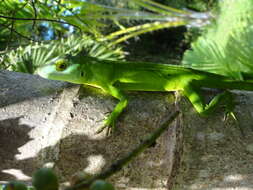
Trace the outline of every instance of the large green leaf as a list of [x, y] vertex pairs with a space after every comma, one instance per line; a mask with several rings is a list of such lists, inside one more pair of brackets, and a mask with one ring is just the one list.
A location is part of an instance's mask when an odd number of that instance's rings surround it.
[[192, 44], [191, 50], [186, 51], [183, 58], [183, 65], [188, 66], [193, 68], [227, 76], [240, 80], [243, 80], [245, 74], [253, 74], [253, 58], [252, 54], [253, 50], [253, 0], [225, 0], [220, 2], [220, 13], [215, 22], [209, 26], [202, 36], [198, 38], [198, 40]]

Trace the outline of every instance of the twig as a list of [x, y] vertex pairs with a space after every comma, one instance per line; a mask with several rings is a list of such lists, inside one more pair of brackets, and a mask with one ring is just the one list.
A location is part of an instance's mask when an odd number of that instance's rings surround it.
[[[37, 19], [37, 11], [35, 6], [36, 0], [31, 0], [31, 2], [34, 12], [34, 18]], [[33, 22], [32, 29], [34, 29], [36, 23], [35, 20]]]
[[80, 27], [74, 24], [69, 23], [64, 21], [51, 19], [43, 18], [22, 18], [12, 17], [1, 15], [0, 14], [0, 18], [3, 18], [13, 20], [19, 20], [34, 21], [42, 21], [55, 22], [57, 23], [70, 25], [74, 27], [80, 29], [78, 30], [82, 31]]
[[139, 155], [141, 153], [147, 148], [151, 146], [162, 133], [166, 130], [179, 114], [179, 111], [177, 111], [169, 117], [165, 122], [148, 137], [137, 147], [123, 158], [117, 161], [110, 166], [110, 168], [86, 181], [84, 181], [78, 184], [68, 188], [65, 190], [78, 190], [87, 188], [93, 182], [98, 179], [105, 179], [109, 177], [119, 171], [128, 163], [135, 157]]
[[20, 33], [13, 29], [7, 25], [3, 24], [0, 23], [0, 26], [2, 26], [6, 28], [12, 32], [16, 33], [17, 34], [23, 38], [27, 39], [27, 40], [36, 42], [38, 41], [33, 40], [33, 39], [23, 35], [23, 34]]

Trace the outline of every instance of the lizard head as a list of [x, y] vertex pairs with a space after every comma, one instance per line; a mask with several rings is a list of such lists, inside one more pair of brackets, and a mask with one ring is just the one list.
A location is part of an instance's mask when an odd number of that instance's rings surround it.
[[80, 84], [85, 83], [85, 74], [80, 64], [80, 60], [76, 60], [71, 58], [71, 57], [66, 56], [65, 58], [61, 58], [55, 61], [51, 64], [46, 65], [39, 68], [38, 68], [37, 72], [41, 77], [53, 80], [58, 80], [65, 81], [73, 83]]

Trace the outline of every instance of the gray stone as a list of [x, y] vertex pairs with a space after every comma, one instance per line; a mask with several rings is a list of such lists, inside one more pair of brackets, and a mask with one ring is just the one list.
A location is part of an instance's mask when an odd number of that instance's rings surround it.
[[[0, 97], [7, 99], [1, 102], [0, 117], [1, 115], [0, 135], [5, 137], [0, 140], [0, 177], [1, 181], [14, 180], [20, 180], [30, 182], [31, 175], [37, 168], [48, 165], [55, 169], [63, 182], [69, 181], [75, 172], [83, 172], [94, 174], [102, 171], [108, 167], [116, 160], [121, 158], [139, 144], [145, 136], [153, 132], [160, 124], [162, 120], [174, 111], [174, 101], [168, 101], [168, 96], [173, 96], [172, 94], [150, 93], [129, 93], [130, 101], [129, 105], [122, 115], [117, 123], [117, 131], [111, 136], [107, 137], [105, 133], [95, 134], [98, 128], [102, 125], [102, 121], [114, 107], [117, 101], [112, 97], [92, 88], [86, 88], [79, 90], [79, 86], [70, 87], [64, 83], [41, 79], [35, 76], [1, 71], [0, 76], [0, 86], [1, 90]], [[178, 163], [179, 149], [181, 134], [181, 125], [178, 119], [167, 132], [160, 137], [155, 146], [149, 148], [121, 171], [108, 179], [119, 189], [150, 189], [163, 190], [172, 185], [173, 180], [168, 181], [175, 172], [175, 167]], [[63, 92], [57, 93], [64, 88]]]
[[253, 142], [252, 144], [248, 144], [246, 147], [246, 149], [249, 153], [253, 154]]
[[175, 108], [174, 97], [171, 93], [150, 93], [140, 92], [127, 94], [130, 98], [129, 105], [119, 119], [116, 126], [118, 130], [111, 136], [107, 137], [105, 133], [95, 134], [102, 121], [115, 106], [117, 100], [93, 88], [81, 88], [77, 85], [71, 86], [67, 83], [45, 80], [35, 76], [5, 71], [0, 71], [0, 179], [0, 183], [9, 180], [21, 180], [29, 183], [33, 172], [39, 167], [48, 166], [53, 167], [63, 182], [70, 181], [72, 174], [85, 172], [90, 174], [94, 174], [102, 171], [137, 146], [145, 136], [153, 132], [167, 116], [179, 107], [183, 114], [171, 126], [167, 132], [160, 137], [154, 146], [149, 148], [120, 171], [109, 179], [119, 190], [163, 190], [167, 189], [182, 190], [249, 190], [253, 189], [253, 156], [252, 152], [253, 136], [253, 93], [236, 91], [236, 100], [237, 104], [235, 111], [238, 121], [231, 119], [224, 121], [224, 110], [220, 109], [214, 114], [206, 118], [200, 117], [186, 99], [182, 98]]
[[237, 104], [234, 112], [238, 121], [229, 118], [224, 122], [224, 109], [217, 110], [215, 114], [207, 118], [200, 117], [192, 112], [188, 102], [181, 100], [182, 110], [188, 109], [188, 112], [183, 114], [184, 132], [184, 149], [181, 166], [177, 175], [176, 184], [173, 189], [174, 190], [240, 190], [253, 190], [253, 154], [249, 152], [253, 141], [253, 93], [251, 92], [235, 91]]
[[29, 180], [32, 173], [35, 169], [41, 166], [38, 160], [38, 155], [44, 147], [48, 140], [47, 138], [49, 130], [46, 124], [52, 115], [60, 99], [58, 93], [52, 93], [65, 87], [70, 86], [66, 83], [63, 83], [41, 79], [40, 77], [31, 75], [5, 71], [0, 71], [0, 149], [0, 181], [12, 180], [16, 179], [25, 180]]

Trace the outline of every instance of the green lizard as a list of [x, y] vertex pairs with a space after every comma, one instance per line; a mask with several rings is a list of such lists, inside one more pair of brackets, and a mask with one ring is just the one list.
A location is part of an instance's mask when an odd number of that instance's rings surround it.
[[224, 76], [219, 75], [184, 67], [183, 66], [162, 64], [140, 62], [138, 63], [132, 62], [100, 60], [92, 57], [77, 55], [77, 56], [67, 57], [57, 60], [54, 64], [46, 65], [38, 69], [38, 74], [43, 77], [49, 79], [67, 81], [72, 83], [89, 85], [100, 88], [114, 97], [119, 100], [119, 102], [106, 120], [100, 131], [102, 131], [105, 127], [109, 127], [108, 129], [115, 129], [115, 122], [117, 118], [128, 104], [128, 99], [124, 92], [127, 91], [181, 91], [189, 100], [193, 105], [197, 112], [202, 115], [206, 115], [213, 111], [221, 101], [226, 104], [228, 111], [233, 109], [232, 93], [225, 91], [219, 94], [212, 99], [209, 104], [205, 104], [204, 100], [200, 93], [201, 87], [223, 89], [225, 90], [230, 89], [246, 90], [253, 91], [253, 80], [236, 81]]

